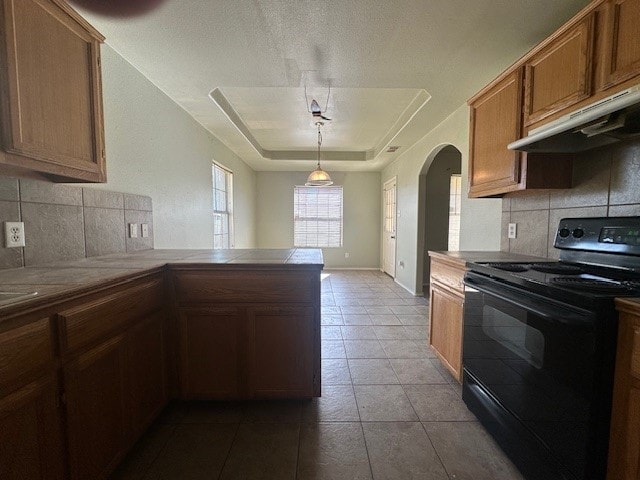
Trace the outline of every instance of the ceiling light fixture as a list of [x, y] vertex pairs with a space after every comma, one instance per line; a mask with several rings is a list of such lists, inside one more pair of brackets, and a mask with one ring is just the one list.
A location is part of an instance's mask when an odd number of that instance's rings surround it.
[[306, 183], [304, 184], [307, 186], [329, 186], [333, 184], [333, 182], [329, 174], [321, 168], [320, 163], [320, 152], [322, 141], [321, 127], [325, 124], [319, 121], [315, 123], [318, 129], [317, 159], [317, 168], [309, 175]]

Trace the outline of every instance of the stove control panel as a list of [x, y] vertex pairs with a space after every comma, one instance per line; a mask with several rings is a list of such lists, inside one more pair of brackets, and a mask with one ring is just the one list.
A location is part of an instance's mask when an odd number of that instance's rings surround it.
[[626, 254], [640, 256], [640, 217], [599, 217], [577, 218], [565, 218], [560, 221], [556, 234], [554, 246], [559, 249]]

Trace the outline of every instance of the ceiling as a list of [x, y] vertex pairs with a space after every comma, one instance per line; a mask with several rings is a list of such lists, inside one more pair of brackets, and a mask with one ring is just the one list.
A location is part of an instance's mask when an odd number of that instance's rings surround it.
[[[158, 8], [138, 17], [107, 17], [76, 7], [107, 39], [107, 43], [255, 170], [310, 170], [316, 155], [317, 131], [307, 105], [315, 98], [330, 119], [323, 128], [322, 165], [328, 171], [379, 171], [446, 118], [480, 88], [589, 2], [585, 0], [326, 0], [165, 0]], [[388, 146], [400, 146], [396, 153], [387, 153]]]

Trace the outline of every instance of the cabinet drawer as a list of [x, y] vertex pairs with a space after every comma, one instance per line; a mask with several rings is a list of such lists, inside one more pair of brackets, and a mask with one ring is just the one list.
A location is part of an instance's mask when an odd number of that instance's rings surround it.
[[126, 327], [128, 323], [136, 319], [142, 318], [163, 307], [163, 285], [161, 279], [156, 279], [132, 286], [126, 290], [121, 290], [104, 296], [93, 301], [57, 314], [60, 321], [60, 336], [61, 348], [63, 352], [73, 351], [95, 342], [104, 340], [106, 334]]
[[463, 295], [464, 289], [464, 285], [463, 281], [465, 270], [453, 267], [442, 263], [432, 261], [430, 273], [432, 283], [437, 283]]
[[53, 359], [53, 350], [49, 319], [47, 318], [10, 330], [0, 333], [0, 391], [13, 387], [18, 387], [34, 378], [49, 367]]
[[178, 271], [173, 274], [173, 283], [178, 303], [271, 303], [275, 302], [302, 303], [314, 302], [316, 296], [313, 287], [319, 284], [313, 281], [313, 275], [307, 272], [275, 271]]

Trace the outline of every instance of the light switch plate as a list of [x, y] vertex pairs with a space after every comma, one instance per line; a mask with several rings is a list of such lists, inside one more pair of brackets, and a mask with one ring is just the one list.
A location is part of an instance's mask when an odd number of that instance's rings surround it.
[[144, 223], [142, 223], [141, 226], [141, 237], [143, 238], [147, 238], [149, 237], [149, 233], [148, 224]]
[[130, 223], [129, 226], [129, 237], [132, 238], [137, 238], [138, 236], [138, 224], [134, 223]]
[[517, 224], [515, 223], [509, 223], [508, 226], [508, 238], [511, 239], [515, 239], [517, 235]]

